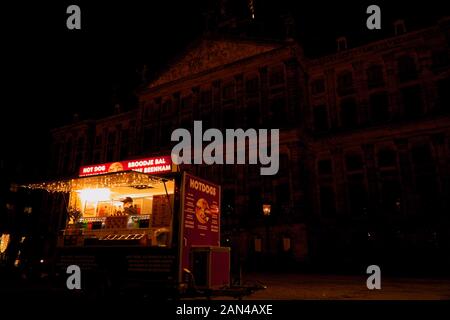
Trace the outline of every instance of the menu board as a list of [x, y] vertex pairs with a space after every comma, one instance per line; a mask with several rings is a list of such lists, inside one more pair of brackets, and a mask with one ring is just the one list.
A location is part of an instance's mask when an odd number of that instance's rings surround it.
[[183, 183], [184, 192], [183, 197], [183, 232], [184, 242], [182, 262], [183, 267], [189, 268], [189, 254], [191, 246], [199, 245], [206, 246], [220, 246], [220, 195], [221, 191], [220, 186], [186, 173], [185, 172]]
[[[170, 227], [171, 223], [171, 207], [170, 207], [173, 202], [173, 194], [168, 197], [164, 194], [165, 195], [154, 195], [152, 205], [152, 227], [159, 228], [166, 227]], [[169, 201], [170, 198], [170, 203]]]

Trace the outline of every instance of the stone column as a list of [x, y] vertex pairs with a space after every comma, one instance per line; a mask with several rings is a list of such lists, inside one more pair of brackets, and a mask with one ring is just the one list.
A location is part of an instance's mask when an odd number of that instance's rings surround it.
[[324, 73], [325, 73], [325, 77], [327, 92], [327, 99], [328, 109], [330, 121], [330, 127], [335, 128], [339, 127], [339, 109], [337, 105], [336, 96], [336, 90], [335, 69], [326, 69]]
[[292, 193], [291, 198], [295, 218], [299, 218], [299, 217], [304, 215], [304, 203], [305, 199], [304, 194], [304, 188], [307, 184], [308, 177], [304, 173], [309, 171], [305, 169], [307, 159], [305, 159], [306, 153], [301, 150], [300, 142], [293, 142], [288, 145], [290, 156], [289, 163], [290, 165], [288, 169], [290, 172], [289, 177], [289, 181], [290, 189]]
[[201, 115], [200, 110], [200, 88], [197, 86], [192, 88], [192, 120], [202, 120], [200, 116]]
[[303, 106], [301, 103], [304, 88], [300, 87], [299, 70], [299, 64], [296, 58], [292, 58], [284, 61], [286, 72], [286, 97], [287, 111], [286, 120], [289, 128], [297, 126], [301, 120], [300, 114], [303, 114]]
[[[181, 96], [180, 92], [175, 92], [172, 96], [172, 106], [171, 104], [172, 111], [171, 115], [177, 124], [180, 123], [181, 117], [181, 111], [182, 111], [180, 106], [181, 102]], [[175, 125], [175, 123], [171, 124], [174, 125]]]
[[400, 168], [399, 168], [402, 190], [402, 194], [401, 211], [402, 215], [414, 215], [415, 211], [415, 203], [413, 183], [413, 170], [411, 165], [409, 148], [407, 139], [396, 139], [395, 143], [397, 147], [398, 153], [399, 164]]
[[361, 146], [364, 153], [365, 164], [367, 175], [367, 181], [369, 197], [368, 199], [369, 203], [369, 214], [375, 214], [379, 211], [380, 195], [378, 186], [378, 182], [377, 169], [375, 164], [374, 145], [372, 144], [365, 144]]
[[447, 214], [450, 210], [450, 198], [444, 195], [450, 195], [450, 160], [446, 152], [445, 144], [446, 138], [444, 133], [439, 133], [432, 135], [431, 139], [433, 154], [435, 160], [436, 166], [436, 176], [440, 192], [440, 196], [438, 197], [441, 201], [440, 207], [442, 214]]
[[365, 71], [363, 62], [360, 59], [352, 64], [354, 72], [354, 88], [358, 99], [357, 103], [358, 107], [358, 120], [359, 124], [365, 124], [369, 121], [368, 98], [368, 92], [367, 85], [365, 79]]
[[222, 113], [221, 102], [221, 81], [219, 80], [214, 80], [212, 84], [212, 114], [215, 115], [212, 120], [212, 126], [213, 128], [217, 128], [221, 126], [221, 117]]
[[235, 116], [236, 121], [235, 124], [235, 128], [243, 128], [245, 121], [245, 90], [244, 77], [242, 73], [235, 75], [235, 84], [236, 90], [235, 105], [234, 110], [235, 108]]
[[336, 188], [336, 196], [335, 194], [336, 202], [336, 212], [338, 216], [348, 215], [349, 211], [347, 197], [347, 192], [346, 173], [344, 159], [343, 151], [341, 147], [336, 146], [331, 149], [331, 151], [334, 164], [334, 173]]
[[401, 104], [398, 86], [396, 67], [396, 63], [394, 59], [394, 55], [391, 53], [382, 56], [385, 66], [385, 76], [386, 74], [385, 82], [385, 86], [388, 90], [389, 108], [390, 118], [397, 119], [401, 116]]
[[260, 111], [261, 109], [262, 126], [267, 128], [267, 124], [270, 123], [269, 114], [269, 107], [268, 102], [269, 96], [268, 89], [269, 91], [268, 84], [268, 72], [267, 67], [263, 67], [259, 69], [260, 78], [261, 102]]

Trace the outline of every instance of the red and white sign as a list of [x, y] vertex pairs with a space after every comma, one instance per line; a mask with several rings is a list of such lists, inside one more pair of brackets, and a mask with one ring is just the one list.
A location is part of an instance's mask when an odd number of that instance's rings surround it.
[[113, 172], [126, 171], [130, 170], [149, 174], [166, 173], [172, 171], [172, 162], [170, 156], [164, 156], [160, 157], [146, 158], [135, 160], [129, 160], [117, 162], [113, 162], [102, 164], [84, 166], [80, 168], [79, 175], [80, 177], [110, 173]]

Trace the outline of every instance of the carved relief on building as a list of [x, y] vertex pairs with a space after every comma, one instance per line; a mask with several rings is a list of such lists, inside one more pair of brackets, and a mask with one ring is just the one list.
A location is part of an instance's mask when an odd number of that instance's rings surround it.
[[150, 87], [155, 87], [159, 85], [173, 81], [224, 65], [228, 64], [278, 48], [276, 45], [237, 42], [226, 40], [204, 40], [196, 47], [189, 51], [158, 78], [150, 84]]

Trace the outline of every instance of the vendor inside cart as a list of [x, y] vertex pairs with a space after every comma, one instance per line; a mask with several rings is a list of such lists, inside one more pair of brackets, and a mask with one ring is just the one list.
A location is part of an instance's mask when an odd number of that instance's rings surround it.
[[138, 214], [137, 207], [135, 206], [133, 206], [133, 199], [130, 197], [126, 197], [123, 201], [122, 199], [124, 209], [124, 213], [128, 215], [134, 215]]

